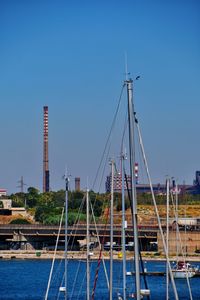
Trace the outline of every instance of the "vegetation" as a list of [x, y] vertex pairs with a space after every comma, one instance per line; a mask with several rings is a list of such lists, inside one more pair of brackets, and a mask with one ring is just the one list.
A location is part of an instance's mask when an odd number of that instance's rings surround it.
[[[60, 221], [62, 210], [65, 204], [65, 190], [60, 190], [56, 192], [40, 193], [37, 189], [33, 187], [29, 187], [26, 193], [17, 193], [10, 196], [14, 207], [19, 207], [26, 206], [27, 210], [34, 214], [35, 220], [37, 222], [48, 225], [59, 225]], [[79, 220], [79, 222], [86, 222], [86, 208], [85, 193], [82, 191], [72, 191], [74, 192], [69, 192], [68, 207], [69, 212], [68, 217], [68, 221], [69, 225], [72, 225]], [[105, 194], [97, 194], [90, 190], [89, 196], [93, 207], [94, 215], [97, 217], [101, 216], [106, 197]], [[65, 218], [62, 219], [65, 220]]]
[[[54, 192], [53, 191], [46, 193], [40, 193], [39, 190], [33, 187], [29, 187], [26, 193], [19, 193], [13, 194], [9, 197], [12, 199], [12, 205], [15, 207], [19, 207], [26, 206], [27, 210], [35, 217], [35, 221], [43, 224], [50, 225], [58, 225], [60, 221], [61, 214], [65, 203], [65, 191], [61, 190]], [[82, 191], [73, 191], [69, 192], [68, 211], [68, 221], [70, 225], [71, 225], [78, 221], [85, 222], [86, 218], [86, 208], [85, 193]], [[110, 198], [110, 194], [106, 193], [102, 194], [91, 191], [90, 190], [89, 195], [92, 205], [95, 217], [102, 217], [102, 223], [103, 221], [103, 213], [105, 208], [109, 206]], [[181, 205], [200, 204], [200, 195], [190, 195], [186, 194], [184, 195], [179, 195], [179, 204]], [[151, 205], [153, 204], [151, 195], [146, 193], [142, 193], [137, 196], [137, 200], [139, 205]], [[115, 192], [114, 197], [114, 205], [117, 211], [121, 211], [121, 194]], [[165, 205], [166, 201], [166, 195], [156, 195], [156, 201], [158, 205]], [[126, 194], [125, 201], [125, 207], [126, 209], [130, 208], [130, 201]], [[23, 222], [23, 219], [19, 219], [19, 222]], [[18, 222], [16, 219], [12, 222]], [[1, 202], [0, 205], [1, 208]]]
[[[178, 200], [180, 205], [187, 205], [200, 204], [200, 195], [199, 195], [182, 194], [178, 196], [179, 200]], [[138, 204], [147, 205], [145, 204], [152, 205], [153, 203], [151, 194], [146, 193], [142, 193], [137, 196]], [[157, 205], [162, 205], [166, 204], [166, 195], [155, 195]]]
[[30, 223], [27, 219], [17, 218], [19, 219], [15, 219], [10, 222], [10, 224], [30, 224]]

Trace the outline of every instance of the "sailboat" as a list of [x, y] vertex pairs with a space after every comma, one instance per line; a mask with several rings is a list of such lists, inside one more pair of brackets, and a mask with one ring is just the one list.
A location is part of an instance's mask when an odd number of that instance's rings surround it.
[[[140, 144], [142, 151], [144, 161], [149, 181], [152, 194], [153, 201], [155, 208], [160, 230], [164, 248], [165, 250], [168, 267], [173, 289], [174, 293], [175, 299], [178, 300], [178, 296], [171, 269], [169, 258], [167, 254], [166, 246], [159, 216], [152, 185], [147, 163], [140, 131], [137, 118], [135, 114], [133, 102], [133, 79], [127, 79], [123, 85], [127, 87], [128, 109], [128, 116], [129, 150], [129, 155], [131, 182], [130, 197], [132, 217], [133, 234], [134, 256], [134, 263], [135, 269], [134, 271], [135, 279], [133, 292], [127, 295], [126, 284], [126, 275], [129, 275], [126, 271], [125, 259], [123, 259], [123, 292], [118, 294], [118, 300], [135, 299], [140, 300], [147, 296], [148, 299], [151, 291], [147, 288], [141, 290], [140, 267], [139, 265], [141, 260], [139, 248], [138, 225], [137, 206], [136, 189], [135, 174], [134, 175], [135, 158], [134, 128], [137, 127], [139, 138]], [[112, 250], [113, 246], [112, 233], [112, 225], [113, 227], [112, 214], [113, 200], [111, 196], [111, 222], [110, 261], [110, 300], [112, 300], [113, 295], [112, 288]], [[124, 212], [123, 210], [122, 225], [122, 231], [123, 235], [122, 242], [123, 258], [125, 258], [125, 247], [123, 247], [125, 243], [125, 225]], [[122, 188], [124, 184], [124, 179], [122, 180]], [[122, 198], [124, 197], [124, 193], [122, 189]], [[123, 162], [124, 158], [122, 158], [122, 166]], [[123, 179], [123, 171], [122, 173], [122, 177]], [[122, 201], [122, 207], [124, 204]], [[112, 185], [113, 188], [113, 182]]]
[[175, 266], [172, 270], [174, 278], [179, 279], [190, 278], [194, 277], [196, 273], [196, 269], [189, 263], [184, 261], [178, 261]]
[[[64, 262], [64, 279], [61, 286], [59, 287], [59, 291], [63, 296], [65, 300], [67, 300], [69, 295], [68, 284], [68, 237], [67, 239], [68, 233], [68, 203], [69, 181], [69, 177], [67, 173], [66, 172], [65, 179], [65, 209], [63, 207], [60, 223], [54, 254], [54, 258], [53, 259], [49, 277], [47, 288], [45, 296], [45, 300], [49, 299], [48, 298], [50, 286], [51, 281], [53, 272], [55, 257], [56, 252], [62, 223], [64, 212], [65, 211], [65, 241]], [[89, 300], [90, 298], [90, 254], [91, 256], [90, 249], [89, 228], [89, 189], [87, 189], [86, 194], [86, 215], [87, 219], [86, 226], [86, 237], [87, 243], [86, 241], [87, 246], [86, 261], [86, 299]]]
[[[125, 80], [124, 86], [128, 87], [127, 88], [128, 109], [129, 147], [129, 160], [130, 164], [131, 184], [130, 196], [132, 215], [132, 220], [134, 236], [133, 235], [134, 253], [135, 277], [135, 285], [134, 292], [127, 295], [126, 284], [126, 274], [127, 276], [125, 257], [126, 259], [125, 236], [125, 211], [124, 188], [124, 175], [123, 171], [124, 167], [124, 154], [121, 155], [122, 173], [122, 205], [123, 209], [122, 232], [122, 241], [123, 263], [123, 291], [122, 295], [118, 293], [118, 299], [124, 299], [122, 300], [131, 299], [135, 299], [140, 300], [149, 295], [151, 290], [147, 289], [141, 289], [140, 284], [140, 256], [139, 249], [138, 226], [137, 209], [136, 190], [134, 169], [135, 163], [134, 135], [134, 127], [135, 117], [133, 105], [133, 79]], [[113, 244], [114, 246], [113, 237], [113, 188], [114, 166], [114, 162], [112, 159], [111, 164], [111, 172], [112, 176], [111, 185], [111, 193], [110, 216], [110, 270], [109, 293], [109, 299], [112, 300], [113, 298]]]
[[[145, 153], [140, 129], [138, 121], [136, 117], [136, 113], [134, 109], [132, 98], [132, 94], [133, 88], [132, 83], [133, 83], [132, 79], [124, 81], [127, 86], [128, 102], [128, 110], [129, 132], [129, 141], [130, 163], [131, 185], [132, 188], [131, 193], [132, 217], [133, 226], [134, 232], [134, 251], [135, 273], [135, 291], [132, 298], [139, 300], [143, 298], [143, 296], [149, 296], [150, 291], [147, 289], [142, 290], [140, 287], [140, 281], [139, 258], [139, 251], [138, 234], [137, 211], [136, 189], [135, 180], [134, 168], [135, 162], [134, 137], [134, 124], [136, 128], [139, 138], [139, 142], [141, 149], [143, 159], [151, 191], [152, 199], [157, 219], [164, 250], [166, 257], [167, 269], [169, 273], [174, 294], [174, 298], [177, 300], [179, 299], [172, 271], [168, 254], [168, 250], [166, 244], [162, 228], [158, 210], [156, 203], [154, 192], [147, 161]], [[138, 78], [136, 76], [136, 81]]]
[[[118, 299], [133, 299], [140, 300], [144, 298], [145, 296], [149, 296], [150, 290], [146, 288], [141, 290], [140, 269], [140, 253], [139, 248], [138, 225], [137, 206], [136, 189], [134, 169], [135, 163], [135, 159], [134, 128], [136, 124], [138, 131], [139, 130], [138, 123], [136, 119], [135, 114], [133, 103], [133, 79], [127, 79], [123, 85], [127, 87], [128, 109], [128, 115], [129, 149], [129, 161], [130, 165], [131, 185], [130, 196], [132, 216], [133, 235], [134, 255], [134, 269], [135, 277], [133, 293], [126, 295], [126, 274], [125, 263], [124, 261], [123, 274], [123, 295], [119, 295]], [[64, 298], [67, 299], [68, 290], [67, 277], [67, 256], [68, 252], [67, 245], [67, 228], [68, 220], [67, 222], [68, 202], [68, 187], [69, 179], [67, 174], [65, 178], [66, 182], [66, 200], [65, 207], [66, 211], [65, 230], [65, 270], [64, 283], [60, 290], [64, 294]], [[113, 241], [111, 236], [110, 248], [111, 246], [110, 268], [109, 300], [113, 300], [112, 273], [112, 255]], [[89, 283], [90, 278], [89, 259], [89, 241], [87, 238], [87, 264], [88, 262], [87, 271], [87, 300], [90, 296]], [[169, 267], [169, 271], [174, 292], [176, 300], [178, 299], [178, 297], [174, 283], [172, 274], [170, 266], [169, 258], [167, 256], [167, 262]], [[150, 175], [149, 174], [146, 159], [144, 152], [143, 145], [141, 138], [140, 132], [139, 132], [140, 142], [143, 154], [143, 158], [146, 166], [149, 179], [149, 182], [151, 183]], [[166, 248], [162, 231], [161, 224], [159, 222], [159, 227], [161, 232], [161, 236], [163, 240], [164, 247], [166, 253]], [[123, 218], [123, 234], [125, 234], [125, 223]], [[155, 202], [155, 198], [152, 194], [154, 205], [156, 208]], [[150, 184], [152, 193], [153, 191], [152, 184]], [[46, 294], [45, 300], [47, 299], [48, 292]], [[157, 215], [158, 215], [158, 211], [155, 207]], [[125, 249], [125, 247], [122, 244], [122, 248]], [[87, 226], [87, 234], [89, 230]], [[125, 256], [125, 250], [124, 251], [124, 258]], [[123, 237], [124, 242], [125, 244], [125, 240]], [[111, 228], [113, 225], [111, 223]], [[88, 198], [88, 191], [87, 196]]]
[[[173, 274], [174, 278], [178, 279], [193, 278], [198, 270], [199, 269], [192, 266], [192, 265], [184, 260], [179, 260], [178, 257], [178, 236], [179, 232], [178, 217], [178, 186], [176, 183], [175, 188], [175, 202], [176, 200], [175, 206], [176, 224], [176, 246], [177, 244], [176, 250], [176, 254], [177, 260], [176, 258], [176, 263], [172, 269]], [[184, 254], [183, 257], [184, 259]]]

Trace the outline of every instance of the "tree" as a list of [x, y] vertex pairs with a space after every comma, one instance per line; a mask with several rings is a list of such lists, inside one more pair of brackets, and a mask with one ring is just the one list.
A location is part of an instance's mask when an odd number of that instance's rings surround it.
[[36, 204], [40, 205], [52, 205], [53, 203], [53, 198], [54, 192], [47, 192], [40, 194], [39, 201], [40, 202]]
[[39, 190], [33, 187], [29, 187], [27, 191], [28, 191], [27, 195], [26, 196], [26, 202], [29, 207], [33, 207], [37, 205], [39, 203], [40, 199], [40, 197]]
[[57, 206], [62, 207], [64, 205], [65, 199], [65, 192], [64, 190], [60, 190], [56, 192], [53, 192], [52, 197], [52, 202], [55, 207]]
[[10, 197], [12, 201], [12, 206], [15, 207], [23, 207], [24, 205], [25, 194], [23, 193], [15, 193], [17, 194], [12, 194]]

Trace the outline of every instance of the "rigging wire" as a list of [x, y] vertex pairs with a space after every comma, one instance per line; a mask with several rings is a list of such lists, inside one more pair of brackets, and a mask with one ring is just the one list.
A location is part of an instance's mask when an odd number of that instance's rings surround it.
[[[146, 275], [144, 271], [144, 266], [141, 253], [141, 242], [139, 239], [139, 244], [140, 248], [139, 250], [140, 262], [142, 270], [143, 276], [144, 281], [145, 289], [148, 289], [148, 283], [147, 285]], [[128, 196], [130, 202], [131, 212], [131, 216], [133, 212], [131, 197], [130, 192], [128, 185], [128, 180], [127, 175], [126, 173], [124, 169], [124, 171], [126, 184], [127, 188]], [[147, 299], [150, 300], [150, 296], [148, 294]]]
[[[106, 220], [104, 227], [102, 243], [98, 245], [102, 246], [100, 248], [100, 249], [98, 261], [96, 270], [94, 283], [92, 293], [92, 300], [94, 300], [95, 291], [97, 283], [99, 270], [100, 269], [100, 265], [102, 260], [103, 250], [103, 246], [105, 242], [105, 234], [107, 227], [108, 222], [108, 218], [110, 211], [110, 209], [107, 209]], [[107, 274], [106, 272], [106, 277], [108, 286], [109, 288], [108, 276], [107, 278]], [[92, 210], [92, 215], [93, 213], [93, 208]], [[95, 225], [96, 227], [96, 222]], [[104, 260], [103, 261], [105, 264]]]
[[[101, 251], [102, 249], [104, 244], [105, 238], [105, 230], [104, 233], [102, 243], [100, 242], [99, 233], [97, 228], [96, 219], [95, 221], [94, 211], [91, 203], [91, 210], [94, 222], [97, 235], [98, 242], [101, 247]], [[108, 288], [109, 290], [109, 283], [108, 276], [105, 264], [104, 256], [103, 255], [103, 251], [102, 254], [102, 258], [104, 270], [106, 278], [106, 280]], [[106, 219], [106, 225], [108, 221], [109, 211], [109, 209], [107, 212]]]
[[[80, 294], [83, 288], [83, 285], [85, 281], [86, 277], [86, 272], [85, 272], [83, 277], [82, 282], [80, 286], [79, 292], [77, 296], [77, 299], [79, 299]], [[81, 295], [81, 297], [82, 297], [82, 296]]]
[[[82, 200], [80, 206], [71, 232], [73, 232], [75, 229], [75, 234], [78, 228], [78, 224], [80, 219], [80, 214], [84, 204], [85, 198], [85, 194]], [[61, 228], [64, 214], [64, 208], [63, 206], [61, 218], [58, 235], [57, 234], [57, 238], [54, 255], [56, 254], [58, 243], [60, 235]], [[63, 256], [60, 262], [56, 272], [53, 277], [50, 281], [52, 282], [56, 278], [59, 271], [61, 267], [62, 262], [64, 258]], [[74, 283], [70, 299], [73, 295], [74, 290], [74, 286], [76, 283], [76, 281], [74, 281]], [[75, 237], [74, 236], [71, 244], [71, 248], [69, 249], [72, 249], [74, 242]], [[80, 260], [78, 265], [77, 272], [78, 273], [80, 269]], [[62, 285], [64, 278], [64, 274], [61, 282], [61, 286]], [[59, 299], [60, 291], [57, 296], [57, 299]], [[70, 237], [68, 240], [68, 244], [69, 244], [71, 236]], [[53, 267], [51, 272], [52, 273], [53, 271]], [[52, 276], [54, 274], [51, 274], [51, 278]], [[54, 264], [54, 260], [53, 263], [51, 264]], [[46, 297], [45, 300], [47, 299]]]
[[144, 164], [146, 168], [147, 175], [150, 186], [153, 202], [156, 215], [160, 232], [161, 237], [163, 245], [164, 251], [165, 251], [166, 259], [168, 264], [170, 276], [172, 284], [174, 295], [176, 300], [179, 300], [176, 287], [170, 263], [169, 258], [167, 251], [165, 240], [163, 232], [159, 214], [158, 210], [154, 193], [152, 183], [148, 166], [144, 149], [144, 147], [142, 139], [139, 125], [138, 121], [135, 116], [136, 129], [137, 127], [139, 137], [139, 141], [141, 148], [141, 152], [142, 150]]
[[[184, 249], [182, 241], [180, 232], [178, 224], [176, 224], [176, 230], [178, 231], [178, 235], [180, 246], [181, 252], [183, 259], [184, 263], [186, 263], [186, 256], [184, 252]], [[190, 300], [193, 300], [192, 292], [190, 283], [188, 274], [188, 270], [186, 268], [186, 279], [189, 292], [190, 298]], [[176, 212], [174, 201], [173, 194], [171, 191], [171, 199], [173, 208], [173, 212], [176, 219], [177, 221], [178, 219], [178, 212]], [[177, 240], [176, 242], [178, 242]]]
[[[73, 284], [70, 298], [68, 299], [72, 299], [74, 292], [76, 284], [76, 279], [77, 281], [78, 276], [80, 273], [81, 264], [81, 260], [79, 260], [79, 262], [76, 272], [75, 277], [75, 281], [74, 279]], [[78, 226], [80, 218], [80, 213], [82, 210], [84, 206], [86, 200], [86, 196], [84, 194], [84, 196], [81, 203], [75, 223], [74, 222], [76, 230], [78, 229]], [[84, 273], [84, 277], [83, 277], [81, 285], [79, 286], [79, 290], [78, 294], [77, 299], [79, 299], [79, 296], [81, 292], [82, 288], [86, 275], [86, 273]], [[74, 239], [73, 237], [73, 241], [74, 243]]]
[[55, 246], [53, 259], [50, 272], [47, 288], [45, 296], [45, 300], [49, 299], [48, 298], [48, 295], [50, 287], [53, 271], [55, 260], [57, 248], [60, 234], [62, 223], [64, 212], [64, 207], [63, 207], [60, 221], [58, 235], [57, 234], [56, 244]]
[[[74, 224], [75, 224], [75, 234], [78, 228], [78, 224], [80, 216], [80, 212], [83, 208], [86, 197], [85, 199], [85, 194], [82, 200], [81, 204], [79, 208], [78, 214], [76, 220]], [[78, 277], [80, 269], [80, 265], [81, 263], [79, 260], [79, 262], [75, 276], [75, 281], [74, 279], [73, 284], [70, 298], [71, 300], [73, 296], [76, 283], [76, 281]], [[74, 233], [73, 242], [74, 244], [75, 235]], [[72, 243], [71, 250], [73, 246], [73, 245]]]
[[[75, 231], [75, 233], [73, 237], [70, 250], [72, 250], [74, 243], [75, 239], [75, 235], [78, 229], [78, 226], [80, 218], [81, 210], [82, 212], [85, 200], [85, 194], [82, 199], [81, 204], [79, 207], [76, 218], [73, 225], [72, 230], [72, 232]], [[70, 239], [69, 240], [70, 242]]]
[[[104, 176], [106, 165], [108, 161], [108, 157], [109, 157], [111, 143], [109, 144], [111, 137], [112, 132], [115, 125], [120, 106], [124, 88], [125, 86], [125, 84], [123, 84], [120, 94], [117, 107], [111, 126], [106, 142], [103, 152], [97, 172], [92, 186], [93, 189], [96, 183], [97, 179], [104, 160], [105, 159], [101, 178], [100, 182], [99, 189], [100, 190]], [[103, 247], [105, 239], [105, 233], [108, 220], [109, 209], [108, 211], [107, 209], [106, 223], [104, 227], [103, 239], [102, 242], [100, 250], [98, 262], [96, 270], [95, 278], [94, 283], [92, 294], [92, 299], [94, 299], [94, 295], [98, 278], [98, 274], [100, 266], [102, 259], [102, 255]], [[93, 207], [91, 203], [92, 212], [94, 219], [94, 221], [98, 238], [99, 239], [98, 231], [96, 225], [93, 209], [94, 205], [95, 206], [96, 198]], [[106, 270], [105, 265], [104, 258], [103, 260], [104, 268], [108, 286], [109, 288], [109, 284]], [[106, 153], [107, 151], [107, 155]]]
[[[73, 232], [73, 230], [75, 230], [75, 234], [76, 233], [78, 226], [79, 219], [80, 217], [80, 213], [84, 204], [84, 200], [85, 196], [83, 198], [77, 214], [77, 217], [76, 218], [71, 232]], [[64, 258], [64, 256], [63, 256], [60, 261], [58, 267], [57, 266], [56, 272], [53, 277], [52, 281], [54, 281], [60, 271], [62, 262], [63, 262]], [[72, 249], [74, 242], [75, 237], [73, 237], [73, 240], [71, 245], [71, 249]], [[77, 273], [79, 272], [80, 266], [80, 261], [77, 268]], [[64, 276], [63, 274], [63, 278], [61, 282], [61, 286], [63, 284]], [[74, 290], [72, 288], [71, 298], [73, 295]], [[68, 240], [67, 246], [69, 244], [71, 236]], [[58, 299], [59, 299], [60, 292], [59, 292], [57, 300]], [[74, 284], [76, 284], [76, 281], [74, 281]]]
[[110, 142], [110, 146], [109, 144], [108, 149], [104, 164], [101, 178], [99, 186], [99, 188], [98, 193], [100, 191], [104, 177], [105, 171], [109, 157], [111, 144]]
[[[137, 145], [139, 149], [138, 150], [138, 164], [140, 167], [139, 175], [138, 177], [138, 181], [140, 181], [139, 178], [141, 179], [141, 182], [145, 182], [146, 177], [144, 175], [145, 172], [144, 167], [142, 161], [143, 163], [142, 154], [140, 150], [139, 145]], [[138, 131], [137, 133], [136, 131], [137, 135], [138, 140], [139, 140]], [[143, 187], [143, 192], [145, 192], [145, 190]], [[152, 198], [151, 200], [151, 204], [153, 204], [152, 202]]]
[[107, 138], [103, 152], [98, 169], [97, 168], [97, 172], [93, 183], [92, 188], [93, 189], [95, 185], [100, 172], [100, 171], [104, 158], [108, 145], [109, 141], [111, 137], [112, 132], [115, 125], [116, 120], [120, 106], [123, 93], [124, 87], [125, 87], [125, 83], [124, 83], [121, 90], [120, 95], [118, 102], [117, 108], [115, 113], [114, 116], [109, 133]]

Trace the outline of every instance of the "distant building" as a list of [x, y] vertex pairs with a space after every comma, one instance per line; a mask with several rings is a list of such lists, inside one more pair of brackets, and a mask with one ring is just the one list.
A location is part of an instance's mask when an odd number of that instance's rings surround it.
[[2, 196], [6, 196], [7, 194], [7, 193], [6, 189], [0, 189], [0, 198]]
[[80, 177], [76, 177], [75, 180], [75, 191], [80, 191]]
[[10, 199], [2, 199], [1, 201], [3, 204], [3, 208], [6, 209], [11, 209], [12, 207], [12, 200]]
[[194, 185], [196, 186], [200, 186], [200, 171], [196, 171], [196, 175], [195, 173], [196, 177], [194, 181]]
[[[121, 175], [120, 173], [116, 173], [114, 176], [113, 188], [115, 193], [121, 193], [122, 191], [122, 180]], [[137, 181], [138, 178], [136, 176], [136, 189], [138, 193], [151, 193], [151, 190], [149, 185], [147, 184], [138, 184]], [[153, 184], [153, 189], [156, 194], [166, 194], [166, 185], [164, 184]], [[126, 191], [131, 189], [131, 176], [127, 174], [126, 179], [124, 179], [124, 188], [126, 193], [128, 192]], [[106, 184], [105, 182], [106, 192], [109, 193], [111, 192], [111, 173], [108, 177], [107, 175]], [[127, 187], [128, 185], [128, 189]]]
[[193, 185], [187, 187], [185, 190], [186, 193], [194, 195], [199, 195], [200, 193], [200, 171], [196, 171], [195, 176], [196, 174], [195, 179]]
[[2, 199], [0, 200], [1, 202], [0, 215], [12, 215], [12, 200], [10, 199]]
[[25, 217], [27, 216], [27, 213], [25, 208], [23, 207], [14, 207], [12, 208], [11, 209], [11, 215], [19, 215]]
[[[196, 171], [196, 176], [193, 185], [189, 185], [181, 184], [183, 185], [178, 185], [178, 194], [185, 194], [200, 195], [200, 171]], [[136, 186], [136, 191], [139, 193], [151, 193], [150, 185], [148, 184], [142, 184], [138, 183], [138, 176], [136, 171], [138, 171], [138, 164], [135, 170], [136, 176], [135, 180]], [[116, 192], [121, 193], [122, 189], [122, 185], [121, 174], [117, 172], [114, 176], [114, 192]], [[152, 185], [154, 192], [154, 193], [162, 195], [166, 194], [166, 184], [161, 184], [157, 183], [159, 184], [154, 184]], [[105, 185], [106, 192], [111, 192], [111, 174], [107, 177]], [[127, 174], [127, 178], [124, 183], [125, 191], [126, 193], [127, 191], [127, 184], [129, 190], [131, 187], [131, 176]], [[176, 192], [175, 182], [173, 180], [172, 183], [171, 190], [174, 195]]]
[[[122, 178], [120, 172], [114, 174], [114, 184], [113, 182], [114, 188], [114, 192], [118, 192], [121, 193], [122, 187]], [[124, 179], [124, 186], [126, 191], [127, 189], [127, 184], [129, 191], [131, 188], [131, 177], [130, 175], [126, 175]], [[111, 172], [109, 176], [107, 176], [107, 177], [105, 185], [106, 189], [106, 192], [110, 192], [111, 190]], [[134, 171], [135, 175], [135, 182], [137, 186], [138, 184], [138, 163], [135, 163], [135, 167]]]
[[2, 209], [1, 207], [0, 210], [0, 215], [17, 215], [26, 216], [27, 212], [26, 214], [26, 209], [23, 207], [12, 207], [12, 200], [10, 199], [1, 199], [1, 201], [3, 205]]

